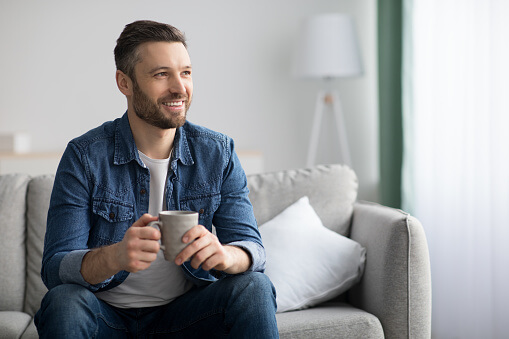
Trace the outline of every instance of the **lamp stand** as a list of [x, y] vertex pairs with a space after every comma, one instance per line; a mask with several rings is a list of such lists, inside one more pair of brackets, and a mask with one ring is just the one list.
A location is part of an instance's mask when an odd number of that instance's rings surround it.
[[310, 144], [307, 159], [307, 167], [312, 167], [315, 163], [319, 137], [324, 107], [326, 105], [330, 105], [333, 111], [335, 118], [339, 141], [341, 161], [346, 165], [351, 166], [351, 161], [347, 138], [346, 130], [339, 97], [336, 92], [331, 90], [330, 91], [320, 90], [318, 94], [316, 102], [313, 123]]

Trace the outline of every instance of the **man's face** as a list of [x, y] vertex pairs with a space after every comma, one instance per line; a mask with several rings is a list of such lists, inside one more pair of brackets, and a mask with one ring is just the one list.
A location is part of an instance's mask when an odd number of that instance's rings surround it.
[[191, 74], [191, 64], [189, 55], [183, 44], [176, 42], [171, 43], [165, 42], [149, 42], [139, 46], [140, 61], [135, 65], [135, 79], [133, 79], [133, 87], [132, 106], [137, 116], [149, 124], [162, 129], [178, 128], [185, 123], [187, 112], [191, 103], [193, 86]]

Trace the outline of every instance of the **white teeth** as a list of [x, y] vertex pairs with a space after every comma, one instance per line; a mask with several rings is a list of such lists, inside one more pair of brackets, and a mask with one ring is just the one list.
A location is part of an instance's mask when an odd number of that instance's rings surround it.
[[183, 104], [183, 101], [179, 101], [175, 102], [164, 102], [163, 104], [167, 106], [173, 107], [180, 106]]

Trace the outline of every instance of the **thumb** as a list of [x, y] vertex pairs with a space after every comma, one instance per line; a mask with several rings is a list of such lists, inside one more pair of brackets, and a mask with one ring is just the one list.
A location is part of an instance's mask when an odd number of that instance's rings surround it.
[[153, 216], [147, 213], [143, 215], [138, 219], [138, 220], [133, 223], [132, 227], [142, 227], [147, 226], [150, 222], [159, 220], [157, 216]]

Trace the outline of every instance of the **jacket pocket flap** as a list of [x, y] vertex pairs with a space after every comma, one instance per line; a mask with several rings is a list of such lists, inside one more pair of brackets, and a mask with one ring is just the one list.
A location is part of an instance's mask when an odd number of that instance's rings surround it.
[[212, 215], [218, 208], [221, 201], [221, 194], [212, 194], [210, 195], [204, 195], [195, 197], [185, 198], [181, 200], [180, 205], [181, 210], [186, 210], [198, 212], [200, 215], [200, 217]]
[[111, 222], [117, 222], [126, 221], [132, 219], [134, 214], [134, 206], [130, 204], [123, 202], [110, 199], [102, 198], [94, 198], [93, 205], [93, 213], [100, 216], [105, 219]]

